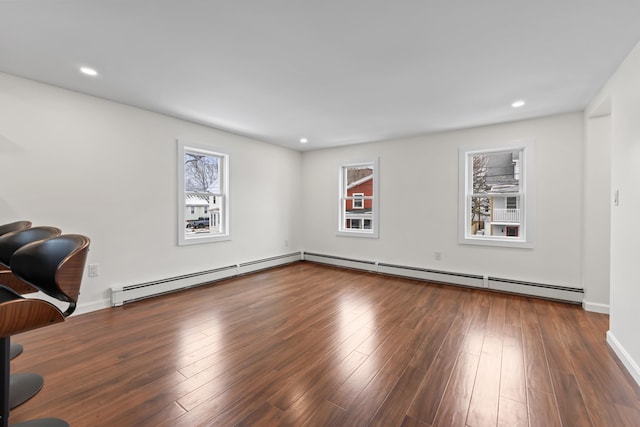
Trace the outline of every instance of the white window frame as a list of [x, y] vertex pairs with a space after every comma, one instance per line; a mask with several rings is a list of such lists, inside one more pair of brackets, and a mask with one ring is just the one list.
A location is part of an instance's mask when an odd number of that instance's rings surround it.
[[[377, 158], [371, 161], [349, 163], [340, 165], [339, 170], [338, 213], [338, 228], [337, 235], [342, 236], [372, 238], [378, 238], [380, 225], [379, 220], [379, 159]], [[361, 219], [360, 223], [362, 228], [354, 229], [345, 227], [346, 223], [346, 204], [348, 200], [355, 200], [354, 196], [347, 196], [346, 179], [346, 170], [350, 168], [358, 167], [371, 166], [373, 169], [373, 195], [358, 197], [362, 202], [362, 209], [364, 209], [364, 200], [372, 200], [372, 214], [364, 214], [355, 219]], [[364, 220], [370, 220], [371, 228], [364, 228]]]
[[[488, 246], [498, 246], [518, 248], [532, 248], [534, 240], [534, 199], [533, 164], [533, 142], [528, 140], [511, 143], [511, 145], [488, 149], [483, 149], [464, 147], [459, 147], [459, 206], [458, 213], [459, 243], [464, 244]], [[471, 235], [470, 217], [472, 194], [472, 159], [474, 155], [507, 152], [521, 151], [521, 157], [517, 163], [517, 170], [519, 185], [519, 193], [496, 194], [501, 197], [513, 196], [518, 197], [517, 201], [520, 211], [520, 221], [517, 237], [503, 236]]]
[[[177, 161], [177, 195], [178, 217], [177, 228], [178, 242], [178, 246], [208, 243], [214, 242], [231, 240], [230, 225], [229, 168], [229, 155], [221, 152], [215, 148], [206, 144], [196, 143], [191, 143], [187, 141], [178, 140]], [[210, 218], [210, 226], [214, 226], [218, 218], [220, 222], [220, 230], [188, 235], [185, 229], [187, 222], [185, 216], [185, 200], [187, 192], [185, 188], [185, 163], [184, 159], [186, 153], [195, 153], [218, 157], [219, 159], [219, 178], [220, 182], [219, 189], [220, 192], [214, 195], [214, 199], [222, 205], [216, 218], [213, 217], [218, 211], [209, 210]]]

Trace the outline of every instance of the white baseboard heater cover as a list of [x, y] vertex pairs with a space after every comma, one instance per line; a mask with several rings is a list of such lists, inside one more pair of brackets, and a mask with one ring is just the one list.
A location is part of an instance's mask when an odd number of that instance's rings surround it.
[[364, 270], [372, 272], [377, 272], [377, 267], [375, 262], [358, 260], [335, 256], [318, 254], [306, 252], [303, 255], [305, 261], [309, 261], [333, 265], [336, 266], [360, 270]]
[[536, 283], [526, 282], [501, 278], [489, 277], [489, 289], [507, 292], [523, 294], [581, 304], [584, 298], [584, 290], [582, 289]]
[[305, 252], [303, 256], [304, 260], [337, 266], [421, 280], [445, 284], [449, 284], [494, 290], [504, 292], [557, 300], [574, 303], [581, 304], [584, 298], [584, 289], [522, 281], [488, 276], [459, 273], [383, 263], [351, 259], [329, 255]]
[[111, 289], [111, 306], [120, 306], [126, 303], [185, 289], [222, 280], [228, 278], [258, 271], [302, 260], [301, 259], [301, 252], [287, 254], [218, 268], [184, 275], [154, 281], [131, 285]]

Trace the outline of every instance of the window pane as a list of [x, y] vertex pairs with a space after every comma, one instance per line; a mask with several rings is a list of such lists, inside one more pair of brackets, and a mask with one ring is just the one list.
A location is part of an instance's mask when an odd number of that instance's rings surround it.
[[220, 181], [219, 177], [220, 161], [220, 157], [212, 155], [207, 155], [194, 152], [185, 152], [184, 159], [185, 191], [190, 192], [196, 192], [216, 194], [220, 194]]
[[345, 168], [346, 178], [346, 195], [349, 199], [347, 203], [347, 213], [354, 209], [358, 209], [358, 213], [371, 212], [373, 204], [372, 202], [373, 190], [373, 170], [372, 166], [361, 166], [357, 167], [351, 167]]
[[[346, 188], [349, 189], [359, 185], [373, 178], [373, 167], [370, 165], [362, 165], [360, 166], [353, 166], [345, 168], [346, 179], [345, 180]], [[372, 195], [371, 192], [367, 195]]]
[[471, 164], [472, 170], [472, 194], [498, 193], [516, 193], [520, 191], [520, 168], [519, 163], [521, 150], [516, 151], [511, 151], [477, 154], [473, 155]]
[[470, 228], [469, 233], [472, 235], [490, 235], [491, 205], [491, 197], [482, 197], [474, 196], [471, 197], [470, 210]]

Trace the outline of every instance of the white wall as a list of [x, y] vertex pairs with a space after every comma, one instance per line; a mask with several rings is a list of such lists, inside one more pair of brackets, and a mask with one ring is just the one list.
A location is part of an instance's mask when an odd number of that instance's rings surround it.
[[[484, 127], [426, 136], [303, 153], [304, 247], [306, 251], [418, 267], [473, 274], [486, 274], [499, 277], [578, 288], [582, 288], [582, 182], [583, 118], [580, 112], [508, 124]], [[535, 204], [536, 227], [534, 247], [530, 249], [473, 246], [458, 244], [458, 147], [491, 148], [524, 139], [533, 139], [534, 149]], [[380, 239], [370, 239], [336, 236], [337, 214], [338, 167], [342, 162], [370, 160], [377, 155], [380, 159]], [[442, 251], [442, 261], [435, 261], [434, 251]]]
[[[170, 277], [292, 252], [300, 249], [300, 203], [301, 153], [142, 110], [7, 75], [0, 73], [0, 176], [3, 183], [0, 193], [0, 223], [26, 219], [37, 225], [57, 225], [66, 233], [82, 233], [92, 239], [88, 263], [99, 263], [100, 275], [94, 278], [84, 277], [78, 312], [108, 306], [109, 288]], [[230, 155], [231, 213], [232, 241], [177, 247], [177, 138], [208, 144]]]
[[611, 185], [613, 191], [619, 190], [619, 205], [611, 208], [610, 307], [610, 329], [608, 337], [610, 343], [635, 378], [640, 384], [640, 345], [638, 305], [640, 301], [640, 288], [638, 276], [640, 231], [639, 221], [640, 203], [640, 77], [640, 44], [630, 54], [602, 90], [592, 101], [586, 111], [587, 118], [605, 101], [611, 100]]
[[610, 267], [609, 263], [610, 245], [611, 145], [611, 121], [609, 113], [608, 114], [585, 118], [585, 137], [583, 191], [584, 196], [583, 205], [583, 281], [585, 292], [584, 309], [605, 313], [610, 312], [609, 298], [610, 288], [609, 283]]

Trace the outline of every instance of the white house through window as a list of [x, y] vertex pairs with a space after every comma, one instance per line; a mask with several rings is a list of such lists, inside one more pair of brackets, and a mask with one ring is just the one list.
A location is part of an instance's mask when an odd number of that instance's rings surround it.
[[532, 150], [529, 143], [521, 146], [489, 150], [461, 150], [460, 156], [461, 186], [461, 243], [466, 243], [511, 246], [529, 246], [531, 239], [531, 218], [527, 210], [530, 199], [528, 192], [530, 188], [527, 178], [529, 172]]
[[209, 242], [230, 239], [228, 210], [229, 202], [228, 155], [213, 150], [201, 145], [190, 144], [180, 141], [178, 145], [178, 162], [179, 166], [178, 181], [178, 197], [182, 204], [179, 208], [178, 236], [180, 245]]

